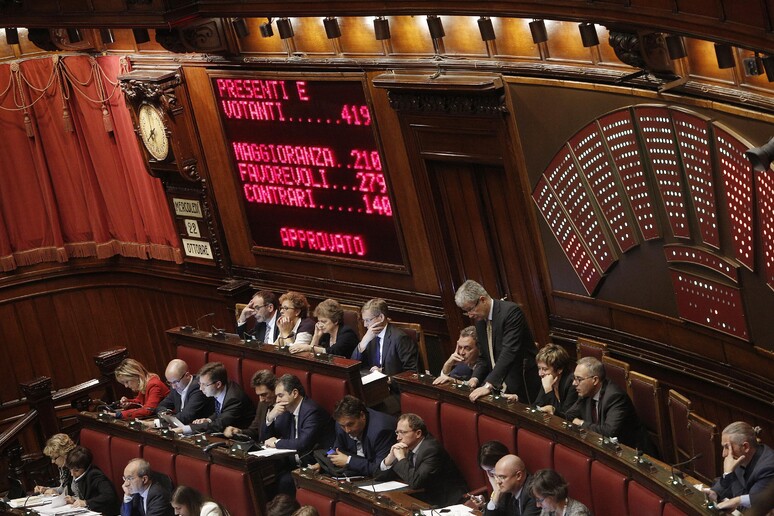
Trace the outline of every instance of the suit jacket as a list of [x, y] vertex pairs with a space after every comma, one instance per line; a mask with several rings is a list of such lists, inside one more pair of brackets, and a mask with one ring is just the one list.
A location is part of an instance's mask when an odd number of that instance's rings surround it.
[[[528, 475], [522, 488], [519, 498], [515, 500], [512, 493], [503, 493], [495, 509], [486, 508], [484, 512], [484, 516], [513, 516], [519, 514], [522, 516], [537, 516], [542, 514], [541, 509], [537, 507], [535, 501], [530, 492], [529, 487], [532, 477]], [[516, 503], [521, 511], [517, 513]]]
[[336, 343], [331, 346], [330, 343], [330, 334], [325, 334], [320, 337], [319, 345], [327, 349], [327, 353], [347, 358], [351, 357], [360, 340], [360, 339], [352, 328], [346, 325], [341, 325], [338, 330]]
[[533, 404], [541, 387], [535, 360], [536, 350], [534, 339], [523, 312], [515, 303], [505, 301], [493, 300], [492, 325], [492, 341], [496, 364], [491, 368], [486, 321], [477, 321], [476, 326], [480, 351], [480, 357], [474, 369], [473, 376], [478, 379], [481, 386], [486, 381], [498, 388], [505, 382], [508, 392], [518, 394], [520, 402]]
[[181, 395], [175, 389], [171, 389], [169, 393], [158, 405], [157, 410], [170, 410], [174, 412], [179, 420], [185, 424], [190, 424], [193, 420], [206, 417], [214, 411], [214, 399], [206, 396], [202, 393], [200, 389], [198, 376], [194, 376], [188, 388], [185, 406], [181, 411], [182, 400]]
[[286, 412], [277, 417], [270, 425], [264, 425], [264, 434], [265, 438], [276, 437], [280, 440], [275, 444], [278, 449], [296, 449], [302, 463], [307, 464], [314, 462], [310, 452], [318, 448], [328, 448], [333, 440], [333, 421], [328, 413], [310, 398], [304, 397], [300, 406], [297, 424], [298, 428], [298, 437], [294, 437], [293, 413]]
[[101, 513], [106, 516], [114, 516], [119, 514], [120, 506], [120, 501], [111, 482], [103, 472], [96, 466], [92, 464], [76, 483], [79, 494], [79, 498], [86, 501], [88, 509]]
[[263, 431], [266, 427], [265, 423], [266, 421], [266, 415], [272, 406], [264, 402], [259, 402], [257, 408], [255, 417], [249, 427], [245, 428], [241, 430], [242, 434], [248, 436], [255, 441], [259, 442], [263, 442], [266, 438]]
[[607, 378], [602, 383], [598, 407], [599, 418], [597, 423], [593, 423], [593, 397], [579, 398], [573, 407], [566, 412], [565, 418], [570, 421], [576, 417], [584, 420], [582, 428], [595, 432], [607, 437], [617, 437], [621, 443], [643, 451], [654, 457], [657, 452], [650, 439], [646, 429], [639, 420], [633, 405], [627, 394]]
[[571, 372], [563, 371], [559, 381], [558, 389], [561, 400], [558, 401], [553, 389], [547, 393], [541, 388], [535, 404], [538, 406], [552, 405], [555, 410], [554, 414], [560, 417], [564, 417], [567, 411], [577, 402], [578, 396], [577, 392], [573, 384], [573, 376]]
[[[568, 497], [567, 500], [567, 505], [565, 509], [564, 516], [592, 516], [591, 512], [585, 505], [578, 501]], [[561, 515], [557, 515], [555, 511], [543, 510], [540, 512], [540, 516], [563, 516]]]
[[[251, 321], [248, 319], [245, 323], [240, 325], [238, 324], [236, 329], [238, 334], [241, 338], [245, 338], [246, 335], [260, 342], [265, 341], [266, 326], [267, 326], [265, 322], [254, 324], [251, 329]], [[267, 342], [274, 342], [279, 335], [279, 330], [276, 324], [276, 321], [279, 316], [279, 310], [276, 310], [273, 321], [274, 328], [272, 338]]]
[[395, 430], [398, 420], [394, 417], [372, 409], [367, 409], [366, 424], [361, 439], [364, 457], [357, 456], [357, 442], [345, 432], [340, 425], [336, 423], [336, 436], [333, 448], [349, 455], [351, 458], [346, 468], [347, 474], [352, 475], [373, 476], [379, 468], [381, 462], [389, 453], [391, 446], [396, 443]]
[[383, 471], [379, 468], [375, 477], [378, 480], [393, 480], [397, 479], [408, 484], [411, 489], [421, 489], [425, 491], [411, 495], [432, 505], [446, 506], [457, 503], [468, 490], [466, 483], [450, 457], [439, 442], [432, 435], [427, 435], [421, 445], [412, 462], [407, 458], [395, 461], [390, 469]]
[[[757, 449], [752, 460], [745, 469], [738, 467], [728, 475], [718, 478], [712, 488], [718, 495], [719, 500], [736, 497], [745, 494], [749, 494], [751, 503], [754, 504], [756, 499], [768, 485], [774, 482], [774, 450], [766, 445], [760, 444]], [[746, 475], [747, 469], [751, 472]]]
[[132, 496], [131, 501], [123, 503], [121, 510], [121, 516], [174, 516], [174, 511], [171, 506], [171, 493], [169, 489], [157, 482], [153, 482], [148, 491], [146, 508], [143, 513], [142, 507], [143, 503], [142, 496], [138, 494]]
[[159, 404], [169, 393], [169, 389], [157, 375], [151, 375], [146, 383], [145, 393], [140, 392], [135, 398], [126, 401], [142, 405], [138, 408], [119, 410], [121, 419], [128, 419], [149, 416], [155, 414], [156, 408]]
[[218, 417], [214, 411], [207, 417], [212, 421], [209, 423], [191, 425], [195, 431], [216, 432], [222, 432], [226, 426], [234, 426], [238, 428], [243, 428], [249, 426], [255, 415], [255, 407], [252, 401], [237, 383], [231, 380], [228, 383], [226, 394], [221, 408], [221, 412]]
[[[389, 376], [395, 375], [405, 371], [417, 371], [417, 348], [410, 338], [400, 329], [392, 324], [388, 324], [386, 328], [382, 348], [381, 365], [385, 374]], [[375, 338], [367, 346], [362, 354], [356, 346], [351, 358], [361, 361], [361, 369], [369, 369], [378, 364], [376, 354], [378, 349]]]

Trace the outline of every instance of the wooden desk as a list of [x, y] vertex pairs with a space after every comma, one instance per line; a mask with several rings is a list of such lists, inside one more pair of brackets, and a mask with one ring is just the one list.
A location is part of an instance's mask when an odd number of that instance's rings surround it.
[[[470, 389], [465, 386], [449, 384], [438, 386], [432, 385], [433, 377], [429, 375], [419, 375], [412, 373], [402, 373], [392, 378], [399, 384], [402, 393], [412, 394], [445, 404], [450, 404], [464, 409], [480, 416], [487, 416], [517, 427], [518, 431], [525, 430], [580, 453], [624, 475], [628, 480], [633, 480], [649, 491], [688, 514], [704, 515], [717, 513], [706, 507], [704, 495], [691, 486], [700, 482], [688, 476], [685, 477], [685, 486], [672, 483], [672, 469], [669, 465], [648, 457], [650, 464], [641, 464], [637, 459], [635, 450], [623, 445], [606, 444], [601, 435], [573, 427], [561, 418], [544, 413], [518, 402], [511, 403], [502, 398], [486, 397], [474, 403], [469, 401]], [[475, 444], [461, 452], [477, 453]], [[462, 451], [446, 449], [453, 456]]]
[[[310, 352], [291, 354], [274, 345], [258, 343], [254, 341], [246, 342], [233, 334], [227, 334], [222, 338], [215, 338], [211, 333], [195, 330], [189, 333], [178, 327], [166, 331], [168, 339], [176, 347], [184, 346], [201, 350], [207, 353], [217, 353], [243, 359], [251, 359], [279, 366], [297, 369], [334, 378], [344, 379], [351, 394], [365, 401], [368, 406], [373, 406], [383, 401], [389, 394], [386, 378], [364, 385], [361, 380], [360, 361], [353, 360], [333, 355], [316, 355]], [[249, 391], [249, 378], [242, 378], [243, 387]], [[311, 396], [320, 403], [313, 391]]]
[[[212, 497], [227, 507], [232, 514], [264, 514], [268, 496], [273, 495], [279, 458], [235, 457], [230, 455], [227, 448], [216, 448], [207, 453], [190, 438], [167, 439], [161, 436], [156, 429], [136, 430], [129, 428], [128, 422], [122, 420], [104, 421], [97, 419], [97, 414], [84, 412], [78, 416], [82, 426], [80, 443], [92, 450], [95, 462], [114, 483], [120, 496], [121, 492], [121, 475], [128, 460], [141, 456], [150, 462], [153, 469], [169, 475], [176, 485], [189, 485]], [[209, 437], [211, 443], [226, 440]]]

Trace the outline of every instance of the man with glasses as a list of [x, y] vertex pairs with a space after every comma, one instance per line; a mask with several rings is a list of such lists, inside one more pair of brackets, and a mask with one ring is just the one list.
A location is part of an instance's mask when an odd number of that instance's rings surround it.
[[196, 419], [190, 424], [181, 429], [176, 427], [175, 432], [188, 434], [195, 432], [222, 432], [228, 426], [247, 427], [255, 416], [255, 407], [252, 401], [242, 389], [238, 383], [229, 379], [225, 366], [219, 362], [206, 363], [198, 373], [200, 390], [206, 396], [213, 399], [214, 411], [208, 417]]
[[240, 337], [254, 339], [260, 342], [274, 343], [279, 335], [279, 330], [277, 324], [277, 320], [279, 312], [279, 306], [277, 298], [275, 294], [266, 290], [261, 290], [254, 294], [247, 306], [243, 309], [238, 318], [237, 323], [237, 332]]
[[[361, 369], [381, 371], [389, 377], [405, 371], [417, 371], [417, 348], [410, 338], [400, 329], [389, 323], [387, 302], [383, 299], [375, 298], [365, 303], [361, 311], [362, 320], [367, 331], [354, 351], [351, 358], [361, 361]], [[391, 392], [397, 394], [397, 387], [391, 382]]]
[[399, 417], [395, 433], [397, 440], [381, 463], [375, 474], [376, 480], [399, 480], [408, 484], [411, 489], [424, 491], [412, 495], [432, 505], [446, 506], [458, 503], [467, 491], [468, 487], [453, 461], [443, 447], [428, 431], [424, 420], [416, 414], [407, 413]]
[[123, 503], [121, 507], [121, 516], [174, 516], [174, 511], [171, 505], [171, 494], [172, 482], [166, 475], [151, 471], [150, 465], [146, 460], [138, 458], [130, 460], [124, 470], [122, 487], [124, 492]]
[[528, 404], [534, 403], [541, 386], [535, 359], [537, 350], [534, 339], [523, 312], [517, 304], [506, 301], [494, 300], [480, 284], [472, 280], [468, 280], [460, 286], [455, 295], [455, 303], [465, 314], [475, 322], [480, 351], [480, 356], [472, 375], [479, 386], [470, 393], [471, 401], [496, 392], [501, 392], [504, 384], [506, 393], [517, 395], [519, 401]]
[[645, 428], [640, 421], [629, 397], [621, 388], [606, 378], [604, 366], [599, 360], [593, 357], [583, 357], [578, 361], [574, 371], [573, 380], [579, 399], [566, 413], [565, 418], [580, 427], [600, 434], [606, 437], [617, 437], [619, 442], [643, 451], [652, 456], [658, 455]]
[[495, 485], [490, 500], [487, 505], [484, 514], [486, 516], [536, 516], [541, 514], [541, 510], [537, 505], [530, 492], [529, 485], [530, 477], [526, 471], [526, 467], [522, 459], [515, 455], [506, 455], [496, 462], [494, 473]]
[[187, 363], [180, 359], [172, 359], [165, 370], [166, 383], [170, 386], [170, 393], [158, 404], [157, 413], [164, 410], [174, 412], [178, 420], [185, 424], [190, 424], [193, 420], [206, 417], [214, 411], [214, 400], [206, 396], [201, 392], [198, 377], [190, 373]]

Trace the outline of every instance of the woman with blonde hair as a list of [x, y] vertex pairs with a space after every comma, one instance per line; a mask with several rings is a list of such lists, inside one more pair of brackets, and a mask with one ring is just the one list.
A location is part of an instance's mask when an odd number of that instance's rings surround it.
[[343, 324], [344, 311], [339, 302], [333, 299], [326, 299], [317, 305], [313, 314], [317, 319], [314, 329], [314, 333], [309, 344], [295, 344], [290, 347], [291, 354], [306, 351], [330, 354], [349, 358], [360, 340], [354, 330], [348, 326]]
[[65, 466], [65, 460], [67, 455], [76, 445], [67, 434], [58, 433], [48, 439], [43, 450], [43, 454], [51, 459], [51, 462], [59, 468], [59, 487], [35, 486], [34, 491], [37, 494], [56, 495], [64, 493], [67, 494], [72, 478], [69, 471]]
[[122, 397], [120, 401], [121, 410], [116, 411], [115, 416], [120, 419], [144, 417], [154, 414], [157, 406], [169, 394], [169, 389], [161, 380], [157, 374], [148, 372], [146, 368], [139, 362], [133, 359], [124, 359], [115, 370], [115, 374], [117, 381], [127, 388], [138, 394], [135, 398]]
[[277, 326], [279, 329], [279, 335], [274, 344], [281, 346], [290, 346], [296, 344], [308, 345], [311, 341], [314, 330], [314, 320], [308, 317], [310, 306], [305, 296], [299, 292], [289, 291], [281, 296], [279, 300], [280, 304], [280, 315], [277, 320]]

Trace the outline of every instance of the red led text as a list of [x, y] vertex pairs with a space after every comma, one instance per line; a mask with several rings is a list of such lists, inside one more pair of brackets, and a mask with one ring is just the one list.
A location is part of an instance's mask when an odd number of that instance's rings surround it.
[[381, 171], [382, 169], [379, 153], [374, 150], [352, 149], [349, 154], [356, 159], [352, 167], [357, 170], [372, 170]]
[[336, 167], [336, 162], [334, 152], [331, 148], [325, 147], [264, 144], [259, 144], [248, 142], [233, 142], [234, 155], [238, 161], [249, 161], [267, 163], [274, 163], [282, 165], [309, 165], [323, 167]]
[[356, 177], [360, 182], [358, 187], [358, 191], [372, 193], [386, 193], [387, 191], [384, 175], [380, 173], [366, 172], [357, 172]]
[[248, 202], [260, 204], [278, 205], [285, 206], [307, 208], [315, 208], [316, 204], [314, 200], [312, 189], [306, 188], [295, 188], [269, 185], [245, 184], [243, 188], [245, 198]]
[[288, 100], [289, 98], [284, 81], [272, 80], [242, 79], [217, 79], [216, 82], [220, 98], [251, 99], [278, 100]]
[[371, 118], [369, 109], [367, 105], [350, 105], [344, 104], [340, 114], [341, 119], [345, 121], [349, 125], [371, 125]]
[[301, 186], [317, 188], [329, 188], [329, 184], [327, 180], [327, 172], [324, 168], [315, 169], [308, 167], [299, 167], [244, 163], [239, 162], [238, 167], [242, 181], [267, 184], [273, 184], [289, 186]]
[[366, 248], [362, 236], [340, 233], [332, 233], [299, 228], [280, 227], [280, 234], [283, 247], [303, 249], [339, 254], [362, 256], [366, 255]]
[[269, 101], [226, 100], [221, 101], [222, 111], [225, 116], [230, 119], [266, 121], [285, 121], [286, 118], [283, 112], [283, 106], [281, 102]]
[[366, 194], [362, 196], [365, 208], [365, 213], [370, 214], [376, 214], [386, 216], [392, 216], [392, 210], [390, 201], [388, 196], [384, 195], [382, 196], [378, 195], [374, 196]]

